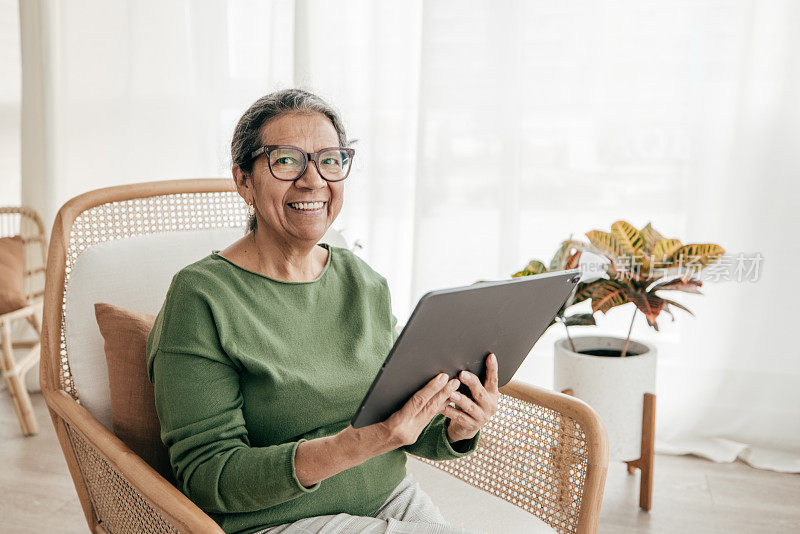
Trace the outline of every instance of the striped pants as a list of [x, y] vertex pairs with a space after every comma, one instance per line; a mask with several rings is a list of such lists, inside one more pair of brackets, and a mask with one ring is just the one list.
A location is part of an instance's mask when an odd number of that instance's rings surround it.
[[375, 517], [355, 516], [343, 513], [310, 517], [258, 531], [254, 534], [335, 534], [356, 533], [379, 534], [484, 534], [477, 531], [453, 526], [446, 521], [437, 507], [414, 479], [412, 473], [407, 473], [406, 477], [401, 481], [378, 511]]

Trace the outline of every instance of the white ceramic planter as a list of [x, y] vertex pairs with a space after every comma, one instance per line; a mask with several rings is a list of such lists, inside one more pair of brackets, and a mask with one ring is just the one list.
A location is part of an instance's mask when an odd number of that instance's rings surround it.
[[[611, 459], [625, 461], [639, 459], [641, 451], [641, 436], [644, 393], [655, 393], [656, 368], [657, 356], [655, 347], [649, 343], [631, 340], [627, 351], [639, 354], [623, 357], [587, 355], [573, 352], [567, 338], [561, 338], [555, 343], [554, 366], [554, 390], [572, 389], [574, 395], [593, 407], [601, 417], [608, 434]], [[622, 349], [626, 339], [603, 336], [572, 337], [576, 350], [597, 349]]]

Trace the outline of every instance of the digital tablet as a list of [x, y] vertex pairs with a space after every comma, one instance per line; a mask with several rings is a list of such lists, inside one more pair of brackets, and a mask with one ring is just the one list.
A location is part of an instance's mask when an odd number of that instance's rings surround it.
[[[444, 372], [454, 379], [463, 369], [472, 372], [484, 383], [486, 375], [485, 360], [489, 353], [495, 353], [498, 364], [498, 387], [508, 383], [580, 280], [579, 268], [431, 291], [421, 297], [401, 333], [394, 344], [351, 421], [353, 427], [358, 428], [383, 421], [405, 404], [409, 398], [440, 372]], [[462, 383], [458, 390], [471, 398], [469, 387]]]

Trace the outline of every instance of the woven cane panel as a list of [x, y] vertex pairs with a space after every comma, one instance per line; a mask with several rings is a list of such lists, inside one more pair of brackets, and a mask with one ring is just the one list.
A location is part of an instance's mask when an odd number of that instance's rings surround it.
[[561, 533], [576, 533], [588, 460], [588, 451], [585, 434], [577, 422], [555, 411], [501, 394], [498, 411], [482, 429], [478, 447], [474, 453], [459, 459], [435, 462], [424, 458], [418, 458], [470, 484], [502, 498], [528, 511]]
[[81, 435], [74, 431], [66, 424], [68, 434], [90, 496], [95, 514], [108, 534], [179, 533], [134, 487], [97, 452]]
[[246, 205], [237, 192], [220, 192], [186, 193], [154, 196], [146, 198], [103, 204], [82, 212], [73, 223], [67, 248], [65, 286], [62, 298], [62, 310], [60, 344], [60, 370], [59, 377], [60, 387], [79, 402], [79, 395], [75, 389], [70, 368], [64, 328], [66, 321], [63, 315], [66, 302], [66, 292], [69, 282], [71, 269], [82, 252], [87, 248], [100, 243], [136, 236], [172, 231], [229, 228], [245, 228], [247, 222]]
[[45, 276], [44, 272], [46, 247], [44, 232], [40, 217], [33, 209], [23, 206], [14, 206], [12, 207], [0, 207], [0, 237], [8, 237], [18, 235], [22, 237], [24, 241], [23, 253], [24, 267], [23, 289], [25, 295], [29, 302], [38, 301], [43, 293]]

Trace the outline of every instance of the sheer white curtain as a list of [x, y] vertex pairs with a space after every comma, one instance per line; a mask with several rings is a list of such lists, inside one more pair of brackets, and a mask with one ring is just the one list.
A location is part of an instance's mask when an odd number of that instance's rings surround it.
[[[692, 451], [720, 460], [741, 456], [758, 467], [800, 471], [800, 353], [789, 341], [792, 266], [800, 257], [796, 243], [798, 186], [800, 36], [791, 30], [800, 8], [792, 1], [602, 2], [336, 2], [289, 0], [266, 2], [52, 2], [40, 0], [22, 8], [23, 64], [39, 66], [41, 97], [25, 101], [23, 123], [42, 144], [23, 150], [23, 199], [39, 205], [50, 218], [66, 199], [92, 188], [147, 179], [228, 175], [227, 143], [237, 116], [257, 97], [276, 88], [299, 84], [320, 94], [342, 110], [357, 152], [356, 167], [347, 182], [345, 207], [336, 224], [372, 266], [389, 279], [396, 316], [404, 323], [417, 299], [429, 289], [509, 276], [533, 257], [549, 259], [559, 241], [622, 218], [640, 226], [650, 221], [664, 234], [689, 242], [717, 242], [733, 254], [761, 254], [764, 259], [757, 281], [706, 283], [705, 296], [682, 296], [697, 317], [682, 315], [656, 333], [637, 320], [632, 336], [653, 341], [659, 349], [658, 430], [661, 450]], [[516, 378], [550, 386], [553, 342], [564, 333], [553, 328], [541, 339]], [[600, 318], [597, 332], [625, 336], [632, 311], [629, 305]], [[42, 47], [26, 55], [26, 34]], [[39, 108], [47, 111], [40, 122], [31, 119]]]
[[[494, 4], [482, 3], [426, 3], [423, 19], [417, 182], [415, 205], [411, 300], [430, 288], [514, 272], [532, 257], [549, 258], [559, 240], [624, 218], [640, 226], [648, 221], [685, 242], [718, 242], [734, 254], [761, 254], [765, 258], [757, 282], [708, 283], [703, 296], [683, 296], [698, 317], [680, 316], [656, 334], [638, 319], [632, 335], [655, 342], [660, 353], [657, 419], [661, 450], [694, 451], [718, 460], [741, 457], [757, 466], [800, 471], [800, 455], [800, 352], [789, 340], [791, 316], [780, 303], [792, 279], [800, 251], [792, 234], [800, 228], [796, 207], [800, 194], [797, 154], [800, 123], [800, 41], [791, 21], [800, 20], [800, 6], [790, 2], [656, 2], [504, 3], [505, 11]], [[564, 333], [554, 328], [537, 345], [519, 377], [550, 386], [552, 342]], [[601, 332], [624, 337], [633, 304], [599, 318]]]
[[[205, 177], [230, 175], [227, 152], [233, 126], [244, 108], [261, 95], [293, 81], [293, 4], [290, 0], [269, 2], [239, 2], [121, 1], [81, 0], [66, 2], [40, 0], [20, 3], [23, 33], [23, 59], [35, 72], [25, 80], [25, 97], [30, 89], [35, 98], [23, 101], [23, 136], [30, 135], [30, 143], [23, 147], [23, 196], [39, 204], [50, 221], [63, 201], [92, 188], [135, 182], [182, 177]], [[32, 118], [41, 108], [46, 111], [40, 125]], [[26, 170], [38, 171], [36, 176], [26, 177]]]
[[21, 96], [20, 41], [18, 8], [16, 0], [0, 0], [0, 205], [17, 205], [20, 201], [20, 160], [19, 156], [20, 146], [20, 108]]
[[[16, 0], [0, 0], [0, 206], [10, 206], [19, 205], [21, 196], [20, 187], [20, 160], [19, 156], [20, 146], [20, 120], [21, 80], [19, 34], [19, 18]], [[12, 334], [15, 340], [22, 339], [26, 331], [35, 334], [25, 320], [12, 324]], [[33, 391], [39, 386], [35, 382], [29, 380], [28, 384]], [[0, 385], [0, 391], [6, 391], [4, 380]], [[21, 349], [16, 356], [21, 357], [25, 355]]]

